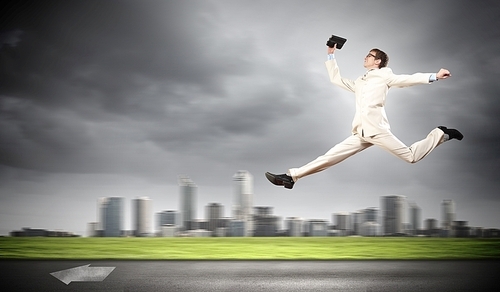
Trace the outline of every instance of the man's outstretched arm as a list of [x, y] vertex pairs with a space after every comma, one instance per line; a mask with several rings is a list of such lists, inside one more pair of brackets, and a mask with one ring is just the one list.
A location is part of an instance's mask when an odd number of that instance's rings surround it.
[[334, 52], [336, 48], [336, 43], [333, 48], [327, 47], [328, 60], [325, 62], [330, 80], [333, 84], [337, 85], [351, 92], [355, 92], [355, 85], [354, 81], [351, 80], [346, 78], [342, 78], [339, 71], [334, 55]]
[[445, 69], [441, 68], [443, 69], [440, 69], [436, 75], [437, 80], [442, 79], [448, 79], [446, 78], [451, 77], [451, 74], [449, 70]]

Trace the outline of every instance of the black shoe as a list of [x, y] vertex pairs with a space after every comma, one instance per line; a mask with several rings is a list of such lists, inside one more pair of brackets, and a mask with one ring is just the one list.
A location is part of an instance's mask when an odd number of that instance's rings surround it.
[[292, 177], [285, 174], [277, 175], [273, 174], [269, 172], [266, 172], [265, 175], [268, 180], [275, 185], [279, 186], [283, 185], [285, 188], [292, 189], [295, 182], [294, 182]]
[[450, 140], [453, 139], [462, 140], [463, 138], [463, 134], [458, 131], [459, 130], [453, 129], [448, 129], [447, 127], [443, 126], [439, 126], [438, 128], [442, 130], [444, 133], [448, 135]]

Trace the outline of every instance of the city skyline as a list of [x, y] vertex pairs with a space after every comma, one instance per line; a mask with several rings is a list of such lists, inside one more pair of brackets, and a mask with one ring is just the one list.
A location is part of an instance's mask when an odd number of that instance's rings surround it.
[[[436, 231], [440, 222], [442, 230], [449, 232], [452, 228], [456, 215], [454, 208], [454, 201], [444, 199], [441, 204], [441, 222], [437, 218], [420, 218], [420, 209], [414, 201], [408, 201], [405, 196], [395, 195], [380, 196], [380, 207], [369, 207], [358, 210], [331, 214], [332, 220], [317, 217], [313, 218], [306, 218], [298, 216], [282, 217], [272, 211], [275, 206], [252, 206], [254, 219], [250, 222], [255, 233], [259, 234], [258, 227], [254, 227], [261, 217], [264, 221], [275, 220], [278, 228], [275, 232], [291, 229], [289, 236], [296, 236], [298, 226], [290, 225], [289, 221], [296, 221], [302, 224], [307, 222], [324, 223], [326, 229], [333, 225], [339, 236], [347, 236], [352, 232], [356, 235], [396, 235], [400, 234], [415, 235], [422, 234], [422, 231], [429, 229], [428, 221], [434, 222], [432, 226]], [[141, 215], [156, 219], [148, 232], [137, 233], [137, 228], [130, 230], [122, 230], [121, 236], [131, 235], [138, 236], [161, 236], [163, 226], [174, 227], [180, 233], [189, 231], [184, 227], [182, 212], [178, 210], [165, 210], [154, 213], [150, 210]], [[192, 222], [206, 222], [207, 230], [216, 233], [217, 223], [212, 221], [220, 220], [243, 221], [241, 216], [233, 211], [233, 216], [224, 216], [224, 205], [214, 202], [205, 205], [205, 217], [192, 218]], [[119, 197], [112, 197], [108, 198], [99, 198], [98, 203], [103, 202], [124, 199]], [[152, 204], [151, 199], [142, 197], [131, 200], [135, 210], [135, 201], [147, 201]], [[87, 222], [88, 226], [106, 226], [100, 222]], [[464, 226], [485, 229], [481, 226], [469, 226], [466, 220], [459, 220], [456, 222], [466, 222]], [[181, 197], [185, 194], [183, 189], [184, 185], [180, 184], [179, 196]], [[89, 236], [97, 236], [96, 230], [92, 229], [88, 231]], [[247, 232], [237, 236], [254, 236], [252, 232]], [[188, 181], [190, 186], [195, 184], [188, 178], [184, 177], [182, 181]], [[238, 171], [233, 178], [238, 176], [242, 173], [249, 175], [246, 171]], [[117, 235], [106, 235], [106, 230], [102, 230], [102, 236], [108, 237]], [[137, 220], [134, 215], [131, 222]], [[204, 228], [196, 228], [189, 230], [206, 229]], [[120, 213], [119, 219], [124, 220]], [[298, 229], [303, 231], [303, 226]]]
[[[263, 212], [281, 218], [277, 225], [287, 230], [287, 221], [294, 218], [303, 221], [314, 221], [323, 220], [330, 223], [340, 231], [354, 230], [362, 235], [362, 226], [355, 226], [355, 222], [362, 224], [366, 222], [378, 223], [384, 229], [379, 231], [383, 234], [401, 234], [406, 232], [405, 224], [409, 226], [409, 230], [426, 230], [425, 222], [431, 220], [446, 230], [450, 230], [453, 222], [456, 218], [455, 205], [452, 200], [444, 199], [441, 203], [441, 212], [434, 217], [420, 219], [420, 209], [414, 200], [407, 200], [406, 196], [396, 195], [382, 195], [380, 199], [380, 205], [376, 207], [364, 207], [360, 209], [343, 212], [331, 213], [331, 219], [318, 217], [308, 218], [295, 214], [294, 216], [284, 217], [266, 210], [272, 209], [276, 206], [262, 206], [250, 205], [246, 207], [258, 212], [251, 212], [257, 216]], [[132, 212], [130, 219], [131, 229], [121, 228], [127, 220], [124, 210], [125, 201], [124, 197], [102, 197], [97, 200], [98, 205], [97, 212], [97, 222], [86, 222], [86, 226], [97, 229], [87, 230], [85, 235], [94, 236], [96, 230], [102, 230], [102, 236], [109, 237], [116, 237], [128, 234], [136, 236], [152, 236], [161, 232], [161, 228], [164, 224], [176, 226], [180, 232], [187, 230], [185, 219], [182, 213], [183, 204], [180, 209], [164, 209], [158, 212], [152, 212], [153, 201], [147, 197], [137, 197], [131, 200]], [[244, 170], [239, 170], [233, 177], [233, 207], [232, 214], [228, 216], [224, 213], [224, 205], [217, 202], [211, 202], [204, 206], [205, 211], [204, 216], [197, 216], [196, 212], [189, 210], [188, 215], [191, 221], [208, 221], [209, 231], [215, 231], [215, 224], [210, 221], [216, 219], [230, 219], [240, 221], [245, 221], [239, 210], [234, 208], [240, 201], [240, 190], [244, 189], [247, 194], [251, 194], [252, 187], [252, 174]], [[179, 190], [178, 194], [181, 199], [187, 194], [196, 193], [198, 189], [195, 183], [187, 176], [182, 176], [179, 181]], [[190, 204], [197, 202], [196, 198], [189, 198]], [[414, 209], [418, 209], [418, 215], [414, 215]], [[247, 231], [247, 236], [251, 236], [252, 232]], [[251, 221], [251, 231], [255, 230]], [[356, 218], [359, 213], [363, 219]], [[483, 228], [485, 226], [469, 226]], [[468, 221], [461, 217], [461, 221]]]
[[[85, 227], [80, 230], [63, 230], [78, 235], [85, 236], [89, 233], [89, 224], [101, 230], [111, 229], [110, 233], [103, 232], [103, 236], [110, 237], [122, 236], [121, 232], [129, 231], [133, 236], [147, 236], [148, 232], [143, 230], [151, 230], [150, 236], [160, 231], [161, 215], [176, 212], [177, 225], [180, 230], [184, 229], [185, 220], [182, 210], [184, 204], [195, 205], [194, 209], [189, 211], [188, 217], [192, 221], [202, 220], [210, 221], [208, 208], [216, 206], [221, 217], [226, 219], [243, 220], [239, 210], [235, 209], [237, 200], [241, 200], [239, 189], [243, 189], [252, 192], [253, 188], [252, 179], [253, 175], [245, 170], [238, 170], [232, 177], [232, 199], [231, 203], [232, 209], [225, 213], [223, 204], [209, 199], [206, 204], [198, 202], [197, 198], [198, 187], [190, 177], [184, 175], [179, 177], [178, 194], [180, 203], [187, 193], [190, 197], [178, 209], [158, 207], [154, 209], [153, 199], [141, 195], [130, 199], [130, 213], [126, 207], [126, 198], [121, 196], [101, 197], [97, 199], [97, 206], [96, 221], [83, 222]], [[298, 214], [293, 214], [289, 216], [280, 216], [280, 214], [273, 214], [282, 218], [279, 225], [286, 229], [286, 219], [295, 218], [303, 220], [324, 220], [335, 225], [338, 215], [348, 215], [347, 223], [357, 219], [350, 218], [359, 212], [369, 212], [374, 209], [375, 222], [384, 226], [381, 213], [385, 213], [383, 209], [388, 208], [392, 210], [399, 210], [397, 214], [392, 211], [389, 220], [398, 222], [392, 228], [398, 227], [389, 231], [381, 230], [387, 233], [403, 233], [405, 224], [413, 225], [413, 220], [412, 208], [418, 208], [418, 222], [420, 231], [426, 229], [425, 222], [431, 220], [437, 224], [436, 228], [450, 229], [453, 221], [457, 220], [470, 222], [465, 215], [456, 219], [455, 202], [449, 199], [443, 199], [439, 205], [439, 213], [429, 217], [422, 218], [420, 215], [422, 211], [415, 200], [407, 200], [405, 195], [387, 194], [379, 196], [380, 204], [376, 206], [362, 206], [358, 209], [333, 212], [324, 217], [319, 216], [305, 217]], [[62, 230], [44, 226], [29, 225], [31, 226], [20, 226], [9, 231], [10, 232], [24, 228], [29, 228], [53, 230]], [[273, 208], [277, 206], [263, 205], [249, 205], [245, 208], [252, 208], [251, 215], [255, 208]], [[474, 226], [470, 227], [493, 228], [497, 230], [500, 226]], [[199, 216], [197, 210], [205, 210], [204, 216]], [[245, 183], [246, 177], [250, 177], [250, 184]], [[390, 207], [385, 206], [387, 200], [389, 202]], [[136, 233], [137, 229], [145, 232]], [[141, 207], [144, 211], [139, 215]], [[105, 223], [108, 219], [112, 223]], [[400, 206], [394, 209], [394, 205]], [[106, 228], [106, 224], [112, 226]], [[246, 199], [251, 201], [251, 197]], [[142, 217], [142, 221], [137, 216]], [[397, 203], [394, 198], [398, 199]]]
[[[235, 201], [231, 203], [233, 208], [227, 216], [224, 210], [224, 204], [209, 200], [205, 203], [198, 202], [196, 198], [198, 187], [190, 177], [184, 175], [179, 177], [179, 187], [178, 194], [180, 202], [186, 194], [192, 196], [177, 209], [167, 208], [159, 208], [153, 209], [154, 205], [153, 200], [145, 196], [140, 196], [130, 199], [131, 213], [127, 212], [125, 207], [126, 203], [125, 197], [118, 196], [97, 198], [97, 206], [96, 221], [83, 222], [87, 229], [83, 231], [63, 230], [81, 236], [88, 236], [90, 225], [103, 230], [102, 236], [109, 237], [124, 236], [119, 233], [128, 231], [135, 236], [150, 236], [161, 231], [160, 225], [162, 220], [172, 220], [170, 219], [162, 219], [162, 215], [168, 216], [170, 212], [175, 212], [178, 229], [183, 231], [186, 219], [182, 213], [183, 206], [187, 203], [202, 206], [201, 210], [205, 210], [204, 215], [193, 217], [196, 211], [190, 210], [188, 216], [191, 221], [210, 221], [210, 207], [217, 207], [217, 214], [220, 214], [221, 218], [239, 220], [243, 218], [235, 207]], [[413, 221], [417, 223], [417, 230], [424, 230], [428, 228], [425, 224], [430, 219], [437, 228], [451, 229], [451, 222], [456, 220], [469, 222], [466, 217], [456, 218], [455, 201], [448, 199], [443, 199], [439, 206], [440, 213], [430, 217], [421, 218], [421, 211], [416, 201], [406, 199], [406, 196], [394, 194], [379, 195], [380, 203], [377, 207], [371, 206], [363, 206], [355, 210], [346, 210], [339, 212], [333, 212], [324, 217], [318, 216], [304, 217], [299, 214], [295, 214], [288, 216], [280, 216], [280, 214], [272, 214], [282, 218], [279, 225], [286, 229], [287, 219], [296, 218], [306, 221], [311, 220], [323, 220], [335, 226], [339, 216], [347, 216], [341, 224], [353, 227], [353, 217], [360, 211], [365, 216], [374, 218], [365, 220], [365, 222], [372, 221], [380, 224], [380, 229], [385, 227], [383, 214], [387, 208], [393, 210], [386, 218], [391, 222], [388, 230], [380, 231], [389, 234], [404, 233], [405, 225], [414, 226]], [[244, 183], [240, 186], [241, 180], [245, 181], [245, 177], [254, 177], [247, 170], [239, 170], [232, 178], [233, 189], [232, 200], [238, 200], [239, 188], [252, 190], [253, 186]], [[10, 230], [9, 233], [22, 228], [30, 228], [60, 231], [47, 226], [34, 226], [23, 226]], [[252, 208], [252, 216], [255, 208], [273, 208], [277, 206], [261, 205], [249, 205], [245, 208]], [[491, 228], [498, 229], [500, 226], [479, 226], [469, 225], [470, 227]], [[418, 209], [418, 215], [412, 214], [412, 208]], [[131, 226], [126, 229], [119, 226]], [[151, 233], [146, 231], [151, 229]]]
[[[444, 199], [454, 200], [458, 219], [468, 220], [471, 226], [500, 227], [500, 181], [498, 151], [500, 147], [500, 105], [498, 76], [500, 41], [500, 1], [436, 0], [430, 5], [426, 0], [404, 1], [335, 1], [329, 0], [307, 1], [286, 0], [266, 1], [195, 0], [191, 1], [143, 0], [10, 1], [1, 12], [0, 43], [0, 235], [22, 227], [47, 227], [85, 234], [85, 222], [96, 221], [95, 198], [117, 196], [125, 197], [125, 217], [131, 218], [133, 197], [149, 197], [154, 203], [153, 212], [179, 208], [178, 175], [187, 174], [199, 188], [197, 209], [200, 213], [209, 202], [220, 202], [229, 213], [233, 205], [232, 177], [237, 169], [245, 169], [254, 175], [253, 205], [274, 207], [274, 213], [284, 217], [331, 218], [331, 214], [378, 205], [381, 195], [399, 194], [414, 200], [421, 209], [421, 219], [437, 217]], [[383, 49], [390, 57], [389, 67], [397, 74], [432, 73], [443, 67], [451, 71], [452, 77], [425, 85], [389, 90], [386, 107], [392, 133], [409, 146], [440, 125], [458, 129], [465, 135], [463, 140], [444, 143], [423, 160], [415, 164], [408, 164], [374, 146], [329, 169], [298, 181], [292, 190], [272, 186], [264, 176], [265, 172], [281, 173], [309, 162], [349, 135], [355, 108], [354, 95], [330, 83], [326, 70], [326, 41], [333, 33], [348, 39], [335, 56], [343, 77], [353, 79], [364, 74], [363, 59], [372, 48]], [[133, 229], [128, 219], [124, 228]]]

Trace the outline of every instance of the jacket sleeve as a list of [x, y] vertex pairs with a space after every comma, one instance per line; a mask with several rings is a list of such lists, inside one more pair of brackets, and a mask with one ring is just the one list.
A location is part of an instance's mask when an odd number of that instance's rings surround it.
[[415, 85], [420, 84], [429, 84], [430, 77], [433, 73], [417, 73], [409, 75], [398, 75], [394, 74], [390, 68], [382, 68], [382, 70], [386, 71], [386, 82], [389, 87], [406, 87]]
[[329, 75], [330, 81], [334, 84], [339, 86], [340, 87], [352, 92], [355, 92], [355, 82], [349, 79], [343, 78], [341, 77], [340, 72], [335, 59], [331, 60], [326, 61], [326, 67]]

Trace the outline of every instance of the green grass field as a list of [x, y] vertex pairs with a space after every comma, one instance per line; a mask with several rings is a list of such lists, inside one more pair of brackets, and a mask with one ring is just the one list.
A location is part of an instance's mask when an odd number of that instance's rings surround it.
[[404, 238], [382, 237], [373, 238], [355, 237], [305, 237], [293, 238], [287, 237], [269, 238], [265, 237], [255, 238], [102, 238], [16, 238], [6, 237], [0, 239], [0, 259], [95, 259], [152, 260], [356, 260], [391, 259], [500, 259], [500, 239], [419, 238]]

